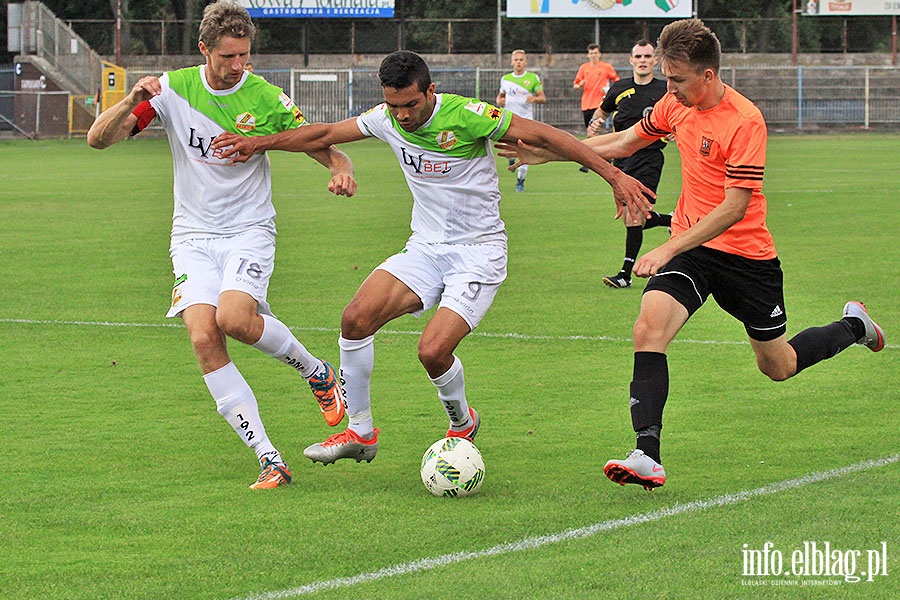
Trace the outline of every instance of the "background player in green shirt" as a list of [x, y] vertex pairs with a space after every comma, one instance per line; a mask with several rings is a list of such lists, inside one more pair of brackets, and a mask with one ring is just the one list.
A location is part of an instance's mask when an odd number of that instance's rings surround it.
[[[518, 49], [511, 52], [511, 63], [513, 71], [504, 75], [501, 79], [499, 92], [496, 101], [498, 106], [503, 107], [521, 117], [534, 120], [534, 104], [546, 104], [546, 97], [540, 77], [536, 74], [526, 70], [527, 58], [524, 50]], [[517, 177], [516, 192], [524, 192], [524, 183], [527, 175], [528, 165], [523, 164], [516, 171]], [[516, 161], [510, 161], [510, 166]]]

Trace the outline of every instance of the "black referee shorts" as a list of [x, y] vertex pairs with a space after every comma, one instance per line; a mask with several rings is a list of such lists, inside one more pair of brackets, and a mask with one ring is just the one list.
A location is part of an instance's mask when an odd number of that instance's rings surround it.
[[711, 294], [720, 307], [743, 323], [750, 338], [759, 341], [770, 341], [786, 333], [786, 323], [787, 319], [783, 295], [783, 275], [778, 258], [767, 260], [754, 260], [701, 246], [678, 255], [649, 279], [644, 291], [657, 290], [667, 293], [685, 307], [691, 315], [699, 309]]
[[[664, 164], [664, 155], [662, 151], [657, 149], [644, 149], [628, 157], [615, 159], [612, 163], [626, 174], [641, 182], [655, 193], [657, 190]], [[656, 198], [648, 198], [650, 202], [655, 204]]]

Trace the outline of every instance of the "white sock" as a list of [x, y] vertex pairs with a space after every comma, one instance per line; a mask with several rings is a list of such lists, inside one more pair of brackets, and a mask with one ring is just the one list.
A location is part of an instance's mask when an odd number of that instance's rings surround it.
[[526, 178], [527, 173], [528, 169], [528, 165], [523, 165], [517, 168], [517, 178], [523, 180]]
[[233, 428], [246, 445], [256, 451], [258, 459], [262, 462], [264, 457], [276, 462], [282, 462], [280, 455], [269, 440], [259, 414], [257, 401], [253, 392], [232, 361], [219, 369], [203, 376], [205, 382], [216, 403], [218, 411]]
[[464, 369], [459, 358], [454, 355], [454, 361], [448, 371], [438, 377], [431, 380], [437, 389], [438, 395], [451, 421], [451, 427], [455, 430], [462, 430], [468, 427], [470, 419], [469, 408], [465, 395]]
[[303, 377], [307, 379], [322, 367], [322, 361], [314, 356], [300, 343], [287, 326], [277, 319], [269, 315], [261, 314], [264, 321], [264, 328], [261, 337], [253, 346], [264, 353], [296, 369]]
[[340, 356], [340, 375], [345, 393], [346, 407], [349, 423], [349, 429], [362, 436], [368, 435], [374, 431], [374, 425], [371, 411], [370, 388], [371, 377], [374, 367], [374, 336], [370, 336], [361, 340], [348, 340], [341, 336], [339, 340]]

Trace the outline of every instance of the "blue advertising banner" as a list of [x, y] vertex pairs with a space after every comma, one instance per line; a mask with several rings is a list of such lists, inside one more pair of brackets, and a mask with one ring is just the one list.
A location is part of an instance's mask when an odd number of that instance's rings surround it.
[[245, 7], [253, 18], [394, 18], [394, 0], [238, 0], [239, 4]]

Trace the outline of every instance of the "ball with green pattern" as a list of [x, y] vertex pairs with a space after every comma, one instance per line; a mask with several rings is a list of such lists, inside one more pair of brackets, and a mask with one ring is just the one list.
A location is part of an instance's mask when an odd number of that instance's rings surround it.
[[435, 496], [452, 497], [468, 496], [475, 493], [483, 482], [485, 471], [482, 455], [476, 446], [465, 438], [448, 437], [437, 441], [428, 448], [423, 457], [421, 465], [421, 478], [426, 488]]

